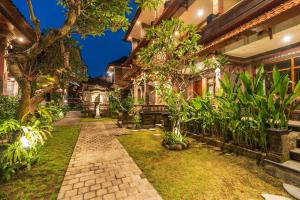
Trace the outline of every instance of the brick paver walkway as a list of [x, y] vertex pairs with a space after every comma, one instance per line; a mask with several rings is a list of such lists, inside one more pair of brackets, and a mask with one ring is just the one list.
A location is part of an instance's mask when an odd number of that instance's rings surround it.
[[59, 194], [58, 199], [97, 199], [110, 200], [114, 199], [135, 200], [157, 200], [162, 199], [143, 174], [123, 147], [115, 137], [116, 134], [122, 134], [126, 130], [117, 128], [112, 122], [97, 122], [95, 123], [84, 123], [70, 162]]
[[60, 120], [53, 123], [54, 126], [58, 126], [73, 125], [79, 125], [80, 123], [81, 112], [79, 111], [71, 111], [67, 113], [66, 117]]

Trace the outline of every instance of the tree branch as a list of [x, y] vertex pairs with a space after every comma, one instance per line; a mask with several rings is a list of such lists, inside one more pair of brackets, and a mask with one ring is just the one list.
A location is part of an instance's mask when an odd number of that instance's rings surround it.
[[38, 19], [37, 18], [34, 13], [33, 6], [31, 0], [27, 0], [27, 4], [29, 9], [30, 14], [30, 18], [33, 23], [35, 27], [35, 29], [36, 39], [39, 40], [41, 36], [40, 24], [40, 20]]
[[12, 75], [17, 81], [17, 82], [22, 81], [20, 80], [24, 78], [24, 75], [22, 71], [18, 65], [14, 63], [10, 63], [8, 66], [9, 71]]
[[54, 91], [58, 88], [58, 86], [55, 82], [54, 84], [50, 85], [49, 86], [45, 88], [40, 90], [38, 93], [39, 94], [37, 94], [31, 98], [30, 102], [32, 103], [30, 104], [37, 105], [43, 101], [44, 99], [44, 95], [48, 93], [50, 93]]
[[80, 0], [75, 1], [73, 0], [68, 5], [68, 10], [67, 17], [65, 21], [63, 26], [58, 29], [55, 29], [49, 32], [46, 36], [42, 37], [41, 37], [40, 41], [36, 42], [33, 46], [26, 51], [26, 55], [27, 59], [29, 58], [33, 59], [37, 57], [41, 52], [50, 46], [59, 39], [67, 35], [72, 28], [76, 21], [78, 16], [80, 15]]

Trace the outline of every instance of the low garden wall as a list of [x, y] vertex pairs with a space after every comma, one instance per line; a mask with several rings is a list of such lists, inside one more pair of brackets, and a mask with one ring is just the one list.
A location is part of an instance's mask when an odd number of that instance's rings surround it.
[[256, 159], [258, 164], [261, 164], [264, 159], [266, 158], [266, 154], [261, 152], [249, 149], [243, 147], [228, 143], [226, 143], [222, 141], [215, 138], [205, 136], [192, 133], [188, 133], [188, 136], [202, 142], [206, 143], [206, 144], [221, 148], [223, 150], [235, 153], [238, 155], [242, 155], [253, 159]]

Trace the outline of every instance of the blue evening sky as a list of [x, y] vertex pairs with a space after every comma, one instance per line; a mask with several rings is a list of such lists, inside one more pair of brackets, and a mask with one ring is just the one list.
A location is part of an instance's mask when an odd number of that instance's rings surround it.
[[[124, 32], [120, 30], [120, 31], [113, 33], [108, 31], [105, 36], [99, 37], [88, 37], [84, 40], [80, 40], [79, 44], [82, 46], [82, 55], [85, 63], [87, 64], [90, 76], [95, 77], [95, 76], [104, 75], [106, 66], [108, 63], [130, 53], [131, 48], [130, 44], [122, 40], [124, 36]], [[49, 28], [55, 28], [59, 27], [63, 24], [64, 20], [64, 16], [63, 11], [61, 7], [56, 5], [57, 0], [32, 0], [33, 5], [37, 16], [40, 20], [42, 29]], [[25, 17], [30, 21], [26, 0], [13, 0], [14, 3]], [[135, 12], [136, 7], [132, 2], [133, 9], [129, 19], [133, 19], [132, 18]]]

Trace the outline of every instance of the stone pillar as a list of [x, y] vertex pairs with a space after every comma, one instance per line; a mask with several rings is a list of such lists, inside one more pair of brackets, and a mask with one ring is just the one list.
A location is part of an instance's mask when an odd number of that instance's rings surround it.
[[147, 93], [148, 92], [147, 89], [147, 83], [148, 82], [144, 81], [144, 89], [143, 94], [144, 104], [147, 105], [148, 104]]
[[223, 0], [213, 0], [213, 14], [215, 15], [222, 14], [224, 11], [224, 5]]
[[288, 130], [284, 130], [269, 128], [266, 132], [268, 136], [268, 142], [270, 146], [267, 155], [267, 159], [278, 163], [282, 163], [288, 160], [289, 160], [289, 156], [291, 148], [289, 136], [290, 131]]
[[221, 70], [219, 67], [215, 69], [215, 78], [216, 76], [215, 81], [215, 90], [216, 94], [218, 94], [220, 87], [220, 82], [221, 74]]
[[138, 86], [135, 80], [133, 82], [134, 89], [133, 91], [134, 103], [136, 105], [138, 105]]
[[100, 92], [95, 99], [95, 103], [94, 101], [95, 105], [95, 118], [100, 118], [100, 105], [101, 101], [100, 96]]
[[155, 88], [155, 105], [158, 105], [158, 92]]
[[207, 78], [203, 78], [202, 81], [202, 94], [203, 96], [207, 95], [207, 88], [208, 90], [207, 85]]
[[6, 40], [4, 38], [0, 38], [0, 95], [7, 95], [7, 84], [8, 74], [7, 67], [5, 59], [6, 48], [7, 44]]

